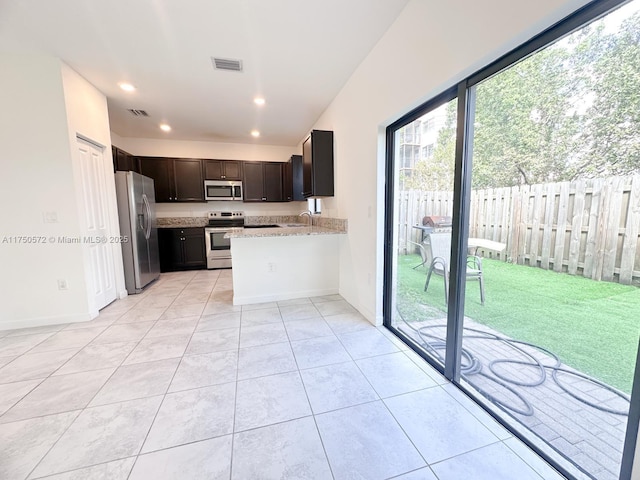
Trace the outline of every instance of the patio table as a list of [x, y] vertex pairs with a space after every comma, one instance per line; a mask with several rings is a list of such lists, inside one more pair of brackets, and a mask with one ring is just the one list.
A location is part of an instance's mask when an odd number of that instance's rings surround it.
[[471, 251], [473, 248], [473, 255], [477, 255], [478, 248], [479, 249], [495, 251], [496, 253], [500, 253], [504, 251], [506, 247], [505, 243], [479, 238], [473, 238], [469, 237], [468, 240], [468, 246]]

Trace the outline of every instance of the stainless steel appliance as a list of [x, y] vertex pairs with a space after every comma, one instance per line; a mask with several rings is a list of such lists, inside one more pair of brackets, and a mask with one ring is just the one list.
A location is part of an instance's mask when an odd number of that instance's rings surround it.
[[209, 201], [218, 200], [237, 200], [242, 201], [243, 197], [242, 188], [242, 181], [212, 180], [204, 180], [205, 200]]
[[205, 229], [205, 239], [207, 263], [207, 269], [232, 268], [231, 257], [230, 240], [223, 238], [225, 234], [231, 231], [235, 228], [242, 228], [244, 225], [244, 213], [240, 211], [228, 212], [230, 211], [212, 211], [208, 213], [209, 224]]
[[121, 242], [123, 257], [126, 290], [130, 294], [140, 293], [145, 286], [160, 276], [159, 250], [156, 223], [154, 183], [153, 179], [134, 172], [117, 171], [115, 175], [118, 211], [121, 237], [128, 240]]

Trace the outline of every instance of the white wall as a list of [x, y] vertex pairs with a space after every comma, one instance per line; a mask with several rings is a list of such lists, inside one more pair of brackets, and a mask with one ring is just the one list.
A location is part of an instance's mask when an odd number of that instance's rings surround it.
[[297, 298], [318, 296], [338, 293], [339, 284], [338, 265], [338, 245], [343, 235], [303, 235], [299, 236], [231, 238], [231, 252], [233, 259], [233, 300], [235, 305], [240, 305], [284, 300]]
[[240, 211], [244, 212], [244, 216], [264, 216], [287, 215], [297, 215], [307, 209], [307, 202], [262, 203], [215, 201], [202, 203], [162, 203], [156, 204], [157, 217], [206, 217], [208, 212], [216, 210], [227, 211], [227, 210]]
[[[106, 98], [90, 84], [58, 59], [46, 56], [1, 54], [0, 103], [0, 144], [2, 148], [0, 202], [3, 229], [0, 233], [0, 262], [3, 274], [0, 278], [2, 297], [0, 304], [0, 329], [90, 320], [98, 311], [89, 301], [90, 274], [81, 243], [61, 243], [58, 237], [76, 237], [82, 233], [79, 187], [76, 160], [76, 133], [105, 146], [105, 173], [113, 179]], [[115, 187], [107, 181], [112, 212], [111, 219], [117, 233], [117, 216], [113, 217], [115, 205]], [[41, 243], [13, 244], [4, 237], [29, 236]], [[124, 287], [119, 248], [116, 254], [118, 282]], [[55, 216], [56, 222], [44, 222], [45, 212]], [[59, 279], [66, 280], [67, 290], [58, 290]]]
[[[113, 144], [133, 155], [184, 158], [202, 158], [251, 161], [265, 161], [284, 162], [289, 160], [292, 154], [301, 154], [301, 147], [275, 146], [269, 145], [204, 142], [149, 139], [123, 137], [111, 132]], [[197, 216], [206, 216], [207, 212], [214, 210], [242, 210], [247, 215], [295, 215], [308, 208], [306, 202], [262, 203], [241, 203], [217, 201], [202, 203], [161, 203], [157, 205], [157, 216], [162, 217]]]
[[[102, 168], [106, 181], [105, 185], [107, 201], [105, 207], [107, 215], [106, 220], [112, 235], [119, 236], [119, 226], [115, 185], [113, 170], [113, 161], [111, 153], [111, 138], [106, 97], [91, 84], [76, 72], [66, 65], [62, 64], [62, 74], [68, 130], [69, 145], [71, 145], [71, 156], [74, 175], [75, 194], [80, 230], [86, 232], [82, 189], [81, 158], [76, 147], [78, 134], [94, 143], [103, 147], [103, 163]], [[108, 246], [112, 249], [114, 264], [116, 289], [120, 297], [127, 295], [124, 280], [121, 245], [115, 243]], [[93, 275], [88, 246], [82, 248], [85, 278], [89, 291], [93, 291]], [[92, 318], [98, 315], [98, 310], [103, 305], [93, 305], [93, 297], [89, 294], [89, 313]]]
[[324, 202], [324, 211], [330, 215], [349, 219], [349, 234], [341, 249], [340, 262], [340, 293], [371, 321], [382, 322], [382, 242], [384, 190], [384, 128], [407, 112], [559, 20], [587, 2], [583, 0], [543, 0], [536, 2], [513, 2], [509, 0], [492, 0], [488, 2], [464, 2], [464, 10], [459, 2], [434, 2], [412, 0], [351, 77], [313, 128], [333, 130], [335, 135], [336, 196]]
[[[88, 311], [85, 280], [80, 245], [51, 243], [48, 239], [64, 235], [73, 236], [79, 233], [78, 220], [60, 61], [52, 57], [2, 54], [0, 58], [0, 123], [1, 167], [0, 209], [1, 213], [0, 252], [1, 276], [0, 329], [85, 319]], [[34, 236], [47, 239], [47, 244], [10, 244], [3, 241], [4, 236]], [[43, 223], [43, 212], [56, 212], [58, 223]], [[67, 280], [68, 290], [59, 292], [56, 280], [62, 278]]]
[[181, 158], [204, 158], [254, 161], [287, 161], [294, 154], [302, 154], [301, 148], [294, 146], [280, 146], [253, 144], [243, 144], [176, 140], [166, 139], [150, 139], [127, 137], [120, 136], [112, 132], [111, 135], [113, 144], [134, 155], [145, 156], [159, 156]]

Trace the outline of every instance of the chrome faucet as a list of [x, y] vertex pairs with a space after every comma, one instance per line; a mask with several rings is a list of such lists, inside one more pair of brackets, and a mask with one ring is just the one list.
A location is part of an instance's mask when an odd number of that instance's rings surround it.
[[312, 225], [312, 221], [311, 212], [308, 210], [299, 214], [300, 217], [307, 216], [308, 216], [308, 225], [310, 226]]

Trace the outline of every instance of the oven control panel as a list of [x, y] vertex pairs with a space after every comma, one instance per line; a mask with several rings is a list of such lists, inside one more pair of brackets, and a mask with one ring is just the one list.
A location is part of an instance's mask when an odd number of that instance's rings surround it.
[[240, 211], [209, 211], [208, 216], [209, 220], [228, 219], [239, 219], [244, 217], [244, 212]]

